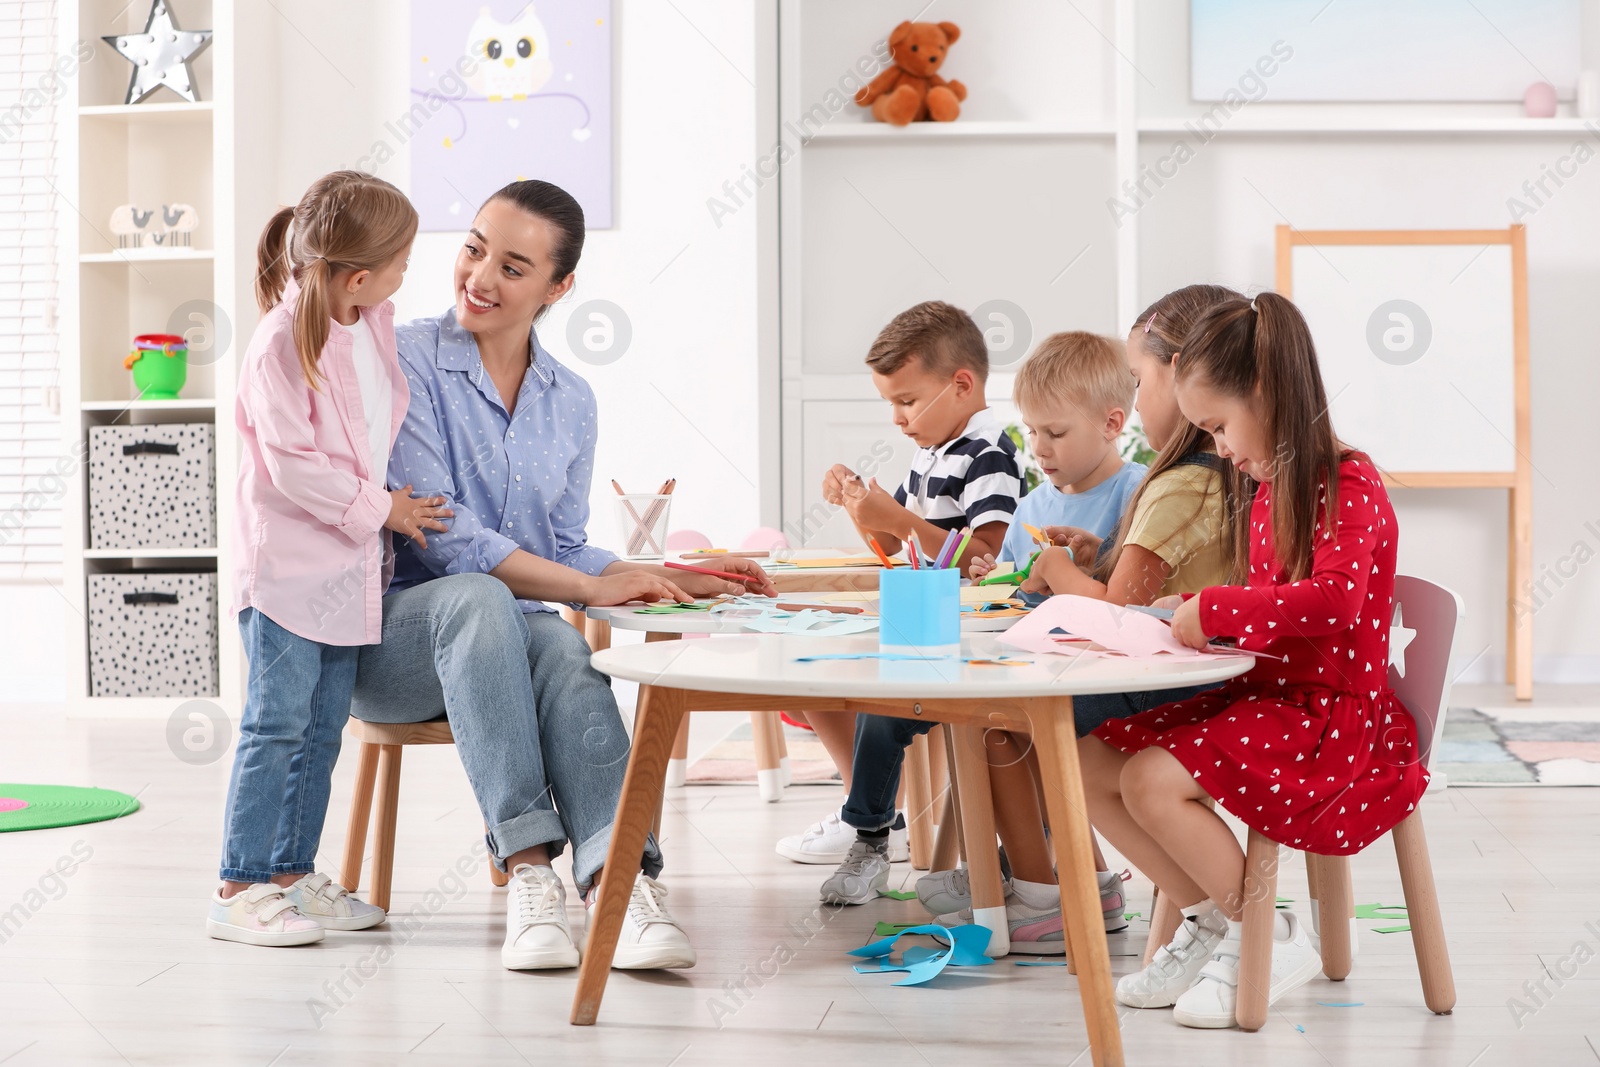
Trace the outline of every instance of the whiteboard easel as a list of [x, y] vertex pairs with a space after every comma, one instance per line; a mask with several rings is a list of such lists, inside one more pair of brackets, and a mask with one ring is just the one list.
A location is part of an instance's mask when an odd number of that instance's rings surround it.
[[1519, 701], [1532, 698], [1532, 617], [1516, 608], [1532, 576], [1532, 485], [1526, 245], [1523, 225], [1496, 230], [1298, 231], [1281, 224], [1276, 231], [1276, 288], [1296, 302], [1312, 327], [1336, 429], [1373, 456], [1388, 485], [1410, 488], [1505, 488], [1509, 494], [1506, 672]]

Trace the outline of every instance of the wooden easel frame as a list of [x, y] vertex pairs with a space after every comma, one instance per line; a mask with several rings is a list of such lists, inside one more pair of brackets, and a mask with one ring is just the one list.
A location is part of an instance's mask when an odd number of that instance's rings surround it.
[[1300, 231], [1284, 224], [1276, 227], [1276, 289], [1282, 295], [1293, 300], [1292, 249], [1297, 246], [1507, 245], [1511, 249], [1516, 467], [1513, 472], [1384, 472], [1385, 485], [1409, 488], [1505, 488], [1509, 493], [1506, 674], [1518, 700], [1532, 699], [1532, 614], [1518, 622], [1516, 607], [1520, 590], [1532, 580], [1532, 485], [1527, 262], [1525, 226], [1518, 224], [1500, 230], [1390, 230]]

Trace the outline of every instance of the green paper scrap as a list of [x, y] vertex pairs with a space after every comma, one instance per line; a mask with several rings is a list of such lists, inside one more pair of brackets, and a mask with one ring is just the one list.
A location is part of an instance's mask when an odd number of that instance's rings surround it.
[[1388, 934], [1402, 932], [1407, 932], [1412, 929], [1409, 925], [1394, 926], [1379, 928], [1374, 928], [1372, 932], [1380, 934]]
[[1275, 908], [1282, 909], [1286, 908], [1293, 903], [1292, 898], [1286, 898], [1279, 895], [1276, 899]]
[[1020, 960], [1014, 961], [1015, 965], [1021, 967], [1064, 967], [1067, 965], [1065, 959], [1035, 959], [1031, 960]]
[[917, 894], [913, 891], [908, 891], [884, 889], [879, 889], [877, 892], [879, 896], [903, 901], [917, 899]]
[[892, 923], [880, 921], [875, 924], [874, 933], [875, 938], [893, 937], [910, 928], [926, 924], [916, 923]]
[[1135, 911], [1137, 912], [1132, 912], [1124, 913], [1124, 917], [1125, 921], [1130, 921], [1135, 918], [1139, 917], [1142, 913]]
[[1355, 918], [1362, 919], [1391, 920], [1408, 919], [1407, 908], [1403, 905], [1371, 904], [1357, 904], [1354, 908]]
[[657, 604], [635, 609], [635, 614], [655, 614], [662, 615], [709, 611], [712, 606], [712, 603], [674, 603], [672, 604]]

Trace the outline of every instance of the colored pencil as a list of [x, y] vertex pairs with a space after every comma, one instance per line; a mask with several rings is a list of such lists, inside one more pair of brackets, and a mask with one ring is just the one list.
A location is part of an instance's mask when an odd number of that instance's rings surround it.
[[760, 585], [763, 580], [752, 575], [742, 575], [698, 567], [669, 560], [663, 564], [667, 568], [718, 577], [730, 581]]
[[893, 569], [894, 565], [893, 561], [887, 556], [875, 538], [869, 538], [869, 546], [885, 568]]
[[934, 565], [938, 570], [947, 568], [949, 560], [949, 553], [958, 536], [958, 530], [951, 529], [947, 534], [934, 559]]
[[921, 569], [921, 554], [915, 532], [910, 532], [908, 536], [906, 544], [907, 544], [908, 555], [913, 569]]
[[969, 526], [963, 529], [961, 538], [950, 558], [946, 565], [956, 565], [966, 548], [971, 539], [972, 531]]

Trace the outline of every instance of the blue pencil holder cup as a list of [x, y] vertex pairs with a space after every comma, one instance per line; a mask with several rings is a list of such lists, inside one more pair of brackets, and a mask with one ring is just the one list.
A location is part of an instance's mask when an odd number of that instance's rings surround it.
[[880, 647], [923, 650], [960, 645], [960, 578], [958, 569], [896, 567], [879, 573]]

